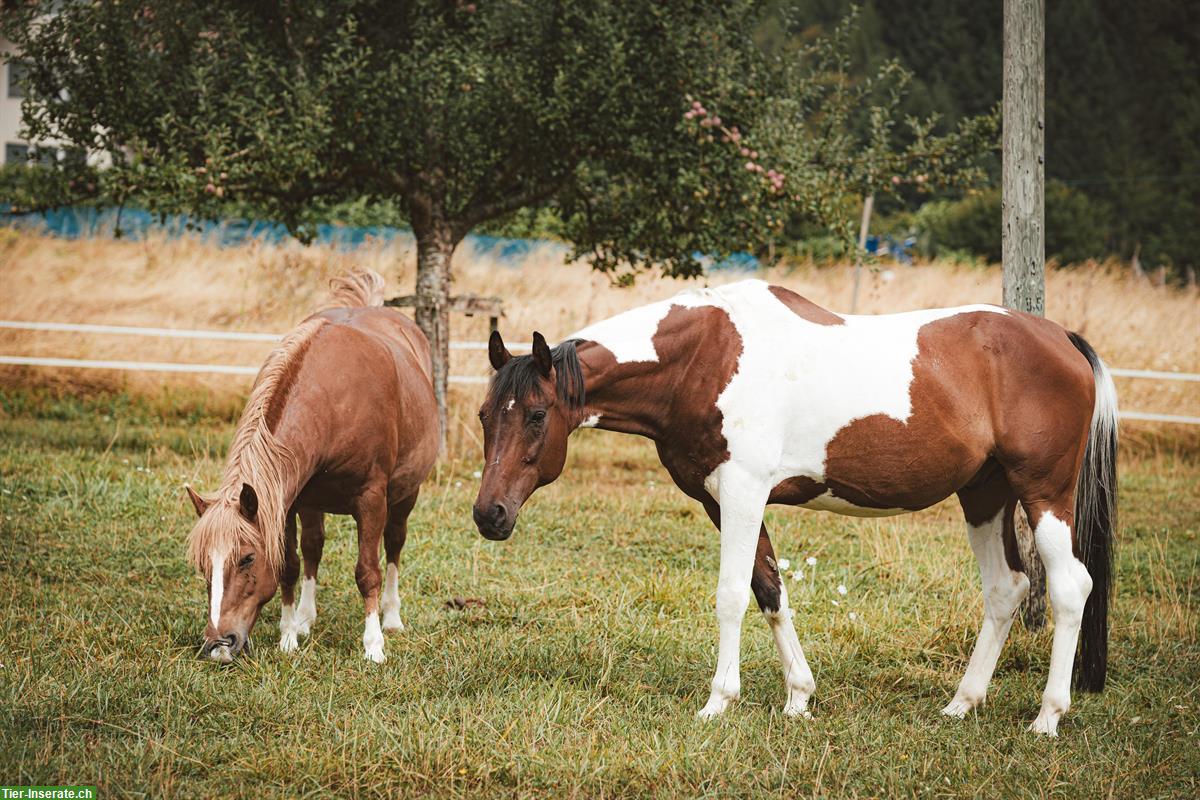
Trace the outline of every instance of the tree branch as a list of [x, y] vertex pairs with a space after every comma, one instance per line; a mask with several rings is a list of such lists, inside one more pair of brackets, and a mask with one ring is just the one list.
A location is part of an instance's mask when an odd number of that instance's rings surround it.
[[490, 201], [475, 202], [466, 209], [460, 219], [451, 225], [456, 240], [459, 240], [478, 224], [504, 215], [528, 206], [547, 200], [560, 190], [566, 182], [565, 178], [561, 180], [545, 183], [521, 193], [510, 194], [502, 198]]

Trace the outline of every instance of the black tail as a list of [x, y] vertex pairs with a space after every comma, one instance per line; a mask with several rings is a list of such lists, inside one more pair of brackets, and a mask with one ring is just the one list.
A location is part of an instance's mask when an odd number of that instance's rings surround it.
[[1075, 524], [1079, 555], [1093, 581], [1092, 589], [1084, 608], [1075, 677], [1076, 687], [1083, 691], [1100, 692], [1105, 687], [1108, 650], [1108, 613], [1111, 590], [1114, 537], [1117, 521], [1117, 479], [1116, 466], [1118, 441], [1116, 392], [1108, 369], [1090, 345], [1079, 334], [1071, 333], [1069, 338], [1091, 365], [1095, 378], [1096, 399], [1084, 459], [1077, 486]]

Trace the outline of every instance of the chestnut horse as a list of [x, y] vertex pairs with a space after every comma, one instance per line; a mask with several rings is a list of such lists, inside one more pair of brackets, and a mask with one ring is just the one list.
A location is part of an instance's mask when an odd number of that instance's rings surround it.
[[1081, 626], [1079, 688], [1100, 691], [1105, 682], [1111, 542], [1115, 520], [1116, 395], [1108, 370], [1083, 338], [1041, 318], [986, 305], [873, 316], [847, 316], [826, 311], [787, 289], [752, 280], [712, 289], [692, 290], [592, 325], [552, 349], [536, 332], [531, 356], [512, 357], [494, 333], [488, 354], [496, 371], [481, 410], [486, 462], [473, 516], [483, 537], [508, 539], [521, 506], [535, 489], [556, 479], [564, 465], [568, 433], [582, 426], [647, 436], [655, 442], [661, 461], [683, 493], [701, 502], [720, 533], [721, 559], [715, 602], [720, 637], [716, 672], [702, 717], [718, 716], [738, 696], [741, 623], [751, 592], [765, 616], [780, 654], [787, 691], [785, 714], [805, 716], [815, 683], [800, 646], [763, 518], [767, 502], [860, 516], [882, 516], [923, 509], [957, 493], [983, 581], [985, 616], [967, 671], [944, 714], [960, 718], [982, 702], [1016, 610], [1028, 591], [1012, 523], [1018, 502], [1032, 522], [1055, 620], [1050, 669], [1040, 713], [1030, 729], [1051, 736], [1069, 706], [1072, 665]]
[[[324, 539], [323, 514], [352, 514], [357, 525], [359, 553], [355, 576], [365, 604], [364, 656], [377, 663], [385, 661], [383, 630], [400, 630], [397, 560], [406, 540], [408, 516], [437, 455], [439, 438], [428, 342], [414, 323], [394, 309], [382, 307], [383, 278], [372, 272], [360, 272], [332, 282], [334, 306], [305, 319], [271, 352], [260, 372], [233, 439], [219, 492], [207, 499], [186, 488], [199, 517], [188, 541], [189, 558], [208, 579], [210, 611], [202, 654], [227, 663], [246, 645], [260, 610], [281, 586], [282, 601], [280, 649], [293, 652], [316, 618], [315, 588]], [[296, 551], [297, 515], [300, 519], [305, 578], [298, 610], [293, 603], [300, 567]], [[386, 548], [386, 584], [381, 598], [380, 539]]]

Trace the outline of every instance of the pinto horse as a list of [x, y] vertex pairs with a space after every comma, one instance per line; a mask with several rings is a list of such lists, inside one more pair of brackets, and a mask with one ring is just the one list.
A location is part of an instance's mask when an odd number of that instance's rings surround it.
[[[355, 574], [366, 612], [363, 640], [365, 658], [378, 663], [385, 661], [383, 630], [400, 630], [397, 562], [407, 534], [407, 519], [437, 455], [439, 438], [428, 342], [416, 325], [396, 310], [382, 307], [383, 278], [368, 270], [333, 281], [334, 306], [307, 318], [272, 351], [259, 373], [231, 445], [221, 487], [215, 497], [204, 498], [186, 487], [199, 518], [188, 539], [189, 559], [208, 578], [210, 611], [202, 654], [226, 664], [249, 643], [249, 634], [261, 609], [281, 586], [280, 649], [293, 652], [316, 618], [316, 579], [324, 542], [323, 514], [352, 514], [357, 524], [359, 553]], [[296, 551], [297, 516], [300, 520], [305, 577], [297, 610], [293, 592], [301, 571]], [[386, 585], [381, 598], [380, 539], [386, 548]]]
[[716, 597], [719, 643], [717, 667], [701, 717], [716, 717], [740, 694], [739, 655], [742, 619], [752, 592], [778, 645], [787, 692], [784, 714], [805, 716], [815, 684], [796, 633], [762, 512], [769, 502], [860, 516], [884, 516], [919, 510], [957, 493], [983, 582], [985, 617], [964, 677], [943, 714], [960, 718], [982, 702], [1017, 608], [1028, 590], [1012, 523], [1018, 502], [1031, 520], [1055, 619], [1050, 668], [1040, 713], [1029, 729], [1053, 736], [1070, 703], [1070, 677], [1081, 626], [1078, 687], [1099, 692], [1104, 686], [1107, 657], [1107, 611], [1115, 504], [1116, 394], [1107, 368], [1083, 338], [1044, 319], [987, 304], [874, 316], [833, 314], [785, 288], [751, 280], [712, 289], [692, 290], [589, 326], [553, 349], [535, 332], [531, 356], [512, 357], [496, 332], [488, 345], [494, 376], [480, 412], [484, 435], [485, 468], [473, 514], [482, 536], [499, 541], [511, 535], [518, 511], [535, 489], [556, 479], [564, 466], [569, 432], [582, 426], [648, 436], [677, 487], [702, 504], [720, 533], [720, 568]]

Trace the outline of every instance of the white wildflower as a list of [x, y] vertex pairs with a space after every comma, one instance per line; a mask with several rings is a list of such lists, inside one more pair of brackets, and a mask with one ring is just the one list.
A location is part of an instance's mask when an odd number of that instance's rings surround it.
[[803, 571], [798, 569], [791, 572], [791, 577], [793, 581], [801, 581], [803, 578]]
[[784, 571], [788, 570], [790, 567], [790, 561], [787, 559], [779, 559], [777, 562], [777, 566], [779, 570]]
[[472, 473], [472, 477], [476, 479], [480, 479], [482, 476], [482, 472], [477, 470]]
[[837, 588], [837, 592], [841, 595], [846, 595], [848, 591], [847, 587], [843, 584], [839, 584]]
[[855, 621], [857, 618], [857, 614], [854, 612], [850, 612], [848, 616], [851, 621]]
[[816, 565], [817, 559], [813, 556], [809, 556], [806, 560], [806, 564], [811, 567]]
[[455, 481], [455, 488], [461, 488], [463, 484], [461, 480], [457, 480], [459, 481]]

